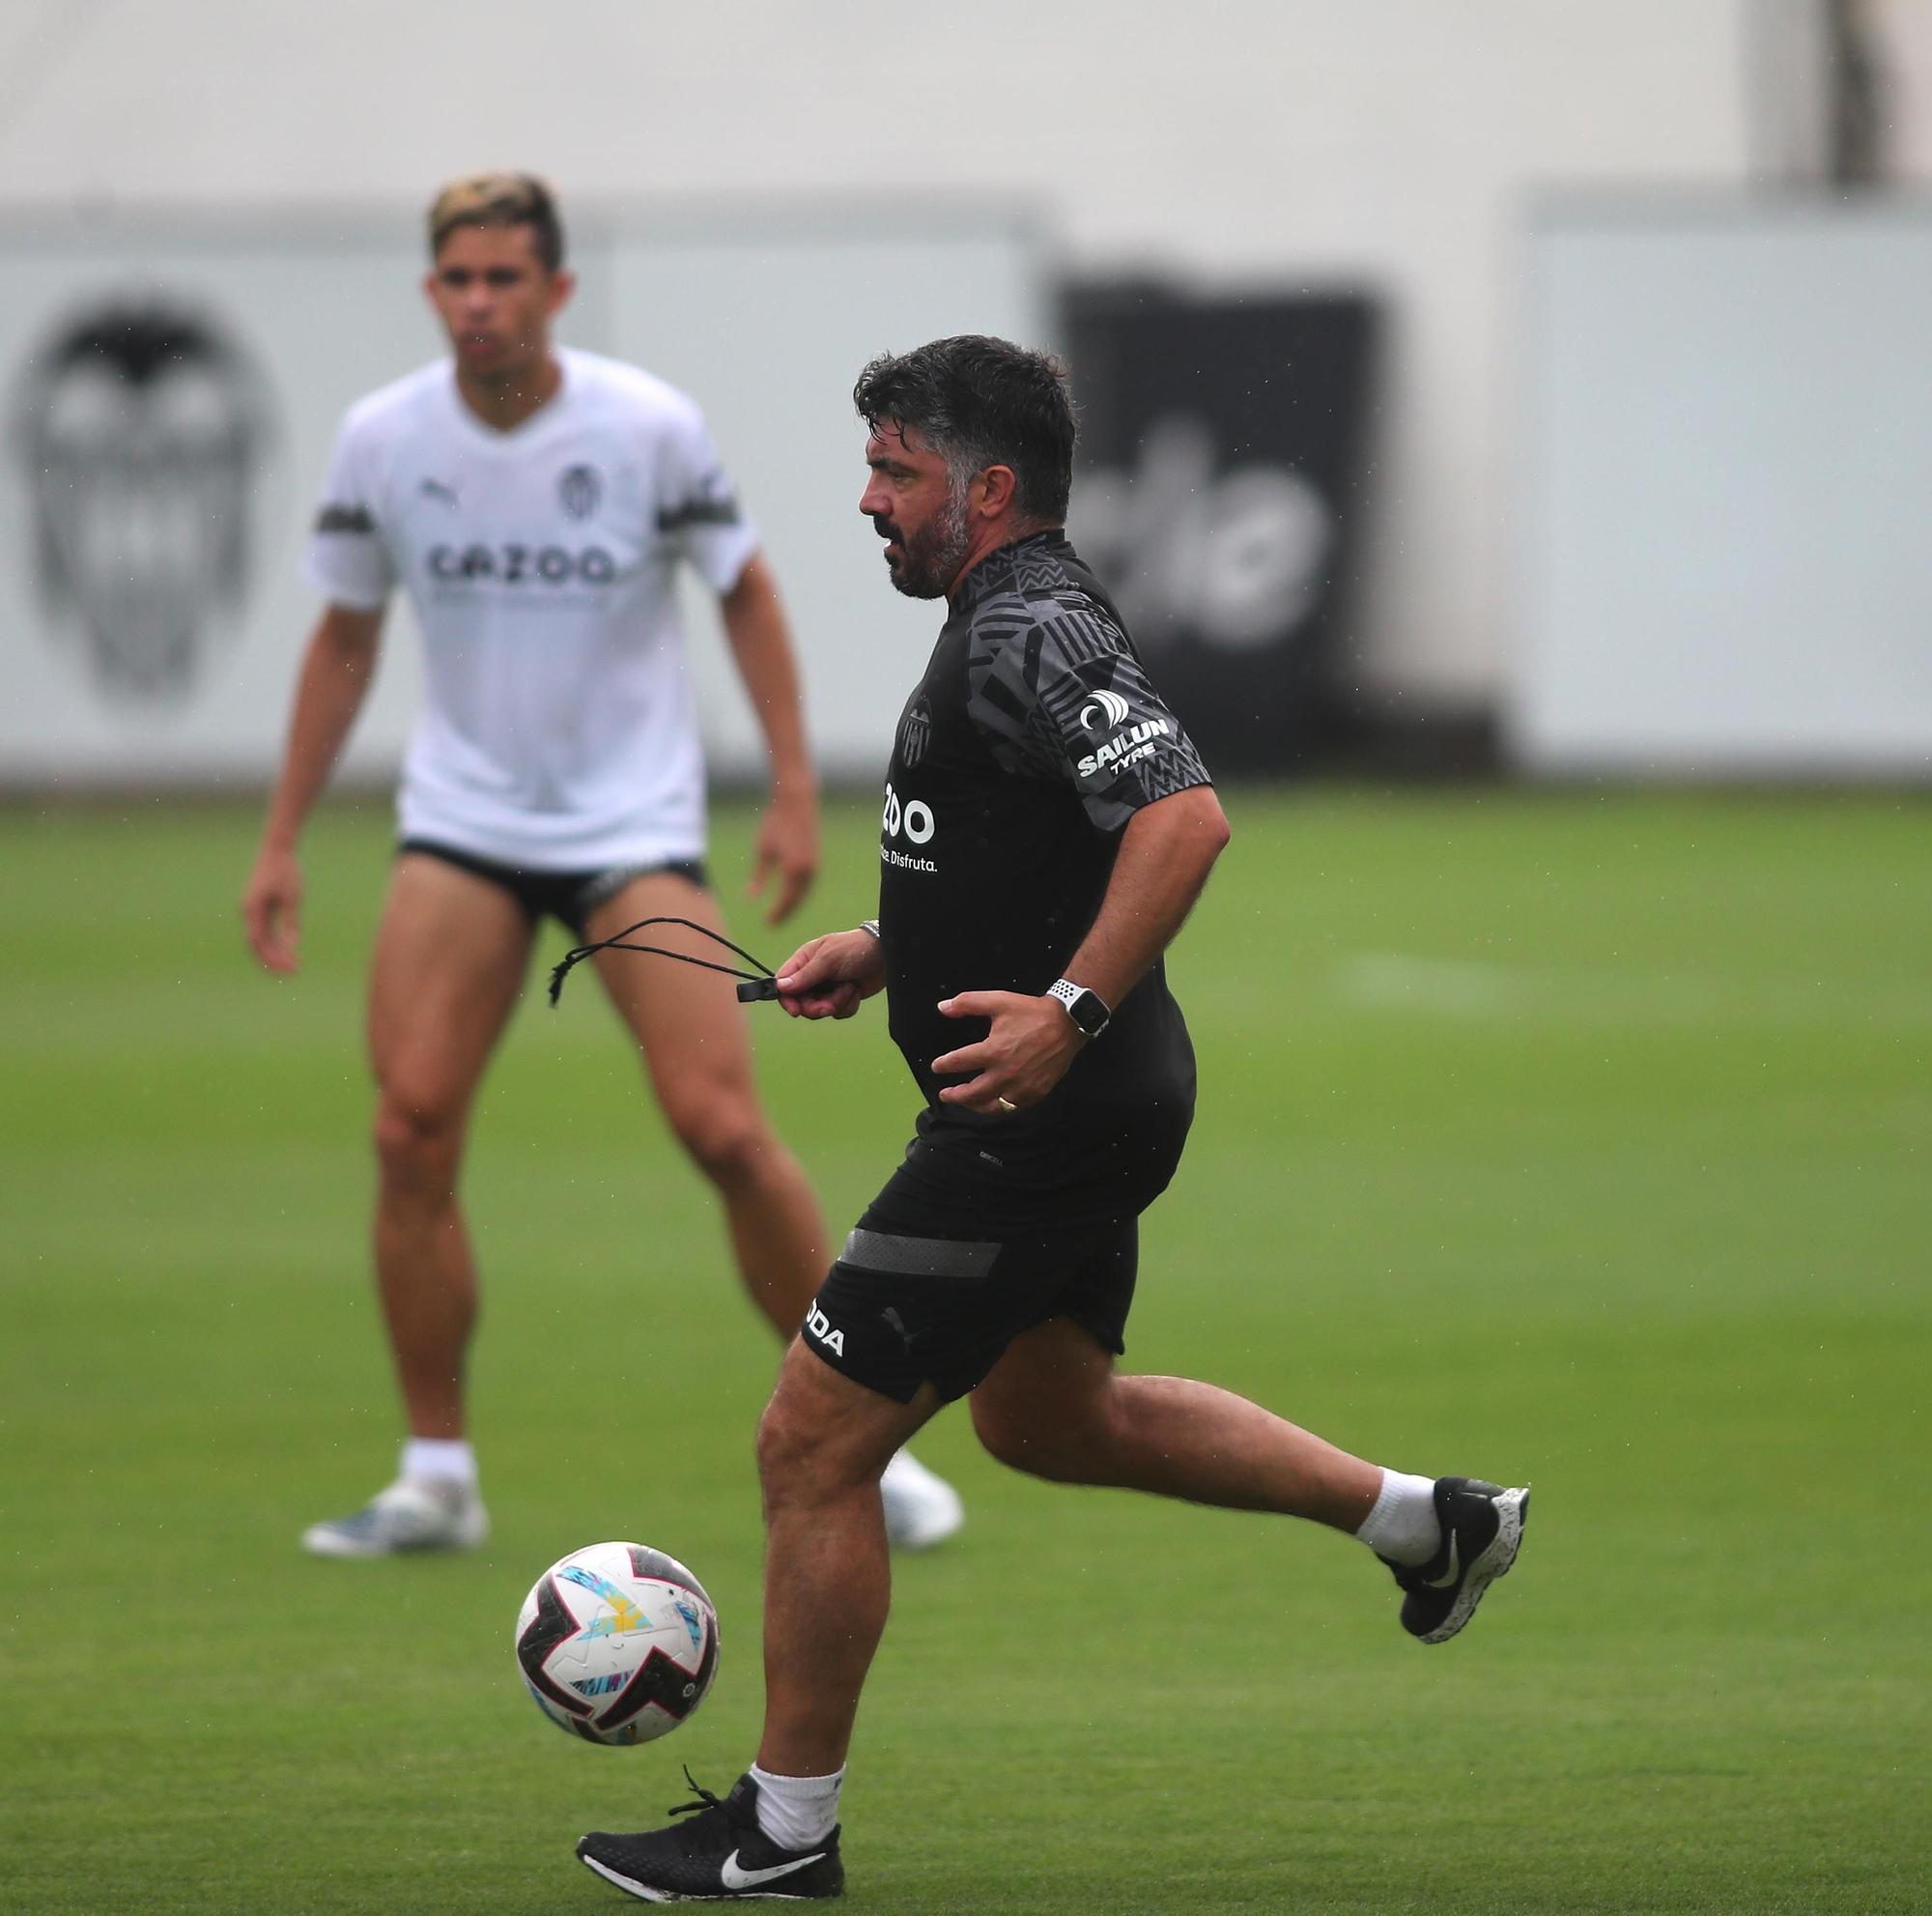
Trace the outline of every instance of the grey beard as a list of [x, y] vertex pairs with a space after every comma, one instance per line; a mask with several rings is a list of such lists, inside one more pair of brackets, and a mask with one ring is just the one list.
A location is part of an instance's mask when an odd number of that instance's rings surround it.
[[905, 542], [900, 569], [893, 576], [893, 585], [901, 594], [919, 599], [942, 598], [964, 560], [970, 545], [963, 488], [950, 489], [946, 503], [917, 542]]

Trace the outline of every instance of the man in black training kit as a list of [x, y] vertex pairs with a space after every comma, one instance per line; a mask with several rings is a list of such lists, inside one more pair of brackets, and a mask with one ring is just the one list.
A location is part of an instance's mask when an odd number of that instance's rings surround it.
[[890, 1575], [877, 1481], [888, 1458], [946, 1403], [967, 1395], [979, 1438], [999, 1460], [1046, 1479], [1139, 1489], [1220, 1506], [1305, 1517], [1358, 1536], [1395, 1571], [1406, 1630], [1432, 1644], [1455, 1635], [1518, 1553], [1528, 1492], [1461, 1477], [1426, 1478], [1376, 1468], [1215, 1386], [1115, 1372], [1136, 1275], [1137, 1217], [1172, 1179], [1193, 1112], [1194, 1054], [1161, 961], [1230, 835], [1200, 757], [1151, 683], [1114, 605], [1063, 535], [1076, 430], [1065, 374], [1055, 360], [997, 339], [966, 335], [872, 361], [854, 389], [871, 475], [861, 501], [901, 593], [949, 600], [949, 617], [899, 723], [886, 786], [879, 920], [804, 944], [779, 972], [780, 1000], [793, 1016], [847, 1018], [883, 987], [891, 1030], [926, 1100], [905, 1158], [845, 1243], [785, 1359], [757, 1438], [768, 1534], [764, 1609], [766, 1716], [757, 1761], [723, 1800], [701, 1790], [687, 1819], [644, 1835], [588, 1834], [577, 1854], [616, 1885], [648, 1900], [836, 1897], [844, 1886], [836, 1809], [860, 1692], [887, 1618]]

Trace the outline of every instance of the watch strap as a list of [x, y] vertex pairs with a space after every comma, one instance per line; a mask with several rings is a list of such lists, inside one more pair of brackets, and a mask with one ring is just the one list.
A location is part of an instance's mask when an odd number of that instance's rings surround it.
[[1111, 1011], [1099, 994], [1062, 977], [1050, 986], [1046, 994], [1061, 1002], [1077, 1028], [1089, 1039], [1099, 1036], [1111, 1019]]

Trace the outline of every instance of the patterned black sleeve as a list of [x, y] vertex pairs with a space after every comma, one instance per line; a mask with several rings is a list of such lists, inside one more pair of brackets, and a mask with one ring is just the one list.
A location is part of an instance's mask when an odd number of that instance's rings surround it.
[[1095, 829], [1112, 834], [1123, 828], [1136, 810], [1212, 780], [1194, 746], [1162, 701], [1118, 624], [1092, 599], [1047, 606], [1004, 592], [988, 598], [974, 614], [968, 664], [968, 712], [1008, 771], [1074, 786]]

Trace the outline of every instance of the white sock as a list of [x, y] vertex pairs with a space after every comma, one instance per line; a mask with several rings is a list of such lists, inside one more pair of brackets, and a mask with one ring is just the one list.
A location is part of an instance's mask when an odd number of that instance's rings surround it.
[[472, 1445], [466, 1440], [429, 1440], [411, 1437], [402, 1449], [400, 1474], [405, 1478], [418, 1480], [430, 1479], [456, 1483], [471, 1489], [477, 1484], [477, 1467]]
[[827, 1777], [798, 1777], [770, 1774], [754, 1763], [749, 1772], [758, 1788], [758, 1825], [766, 1836], [785, 1850], [802, 1851], [823, 1842], [837, 1825], [838, 1799], [844, 1773], [843, 1767]]
[[1434, 1478], [1384, 1471], [1379, 1495], [1368, 1517], [1354, 1534], [1379, 1556], [1409, 1568], [1427, 1562], [1442, 1545], [1441, 1528], [1435, 1509]]

